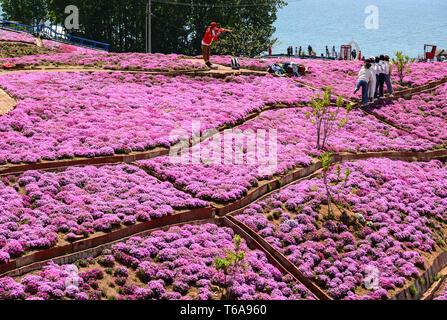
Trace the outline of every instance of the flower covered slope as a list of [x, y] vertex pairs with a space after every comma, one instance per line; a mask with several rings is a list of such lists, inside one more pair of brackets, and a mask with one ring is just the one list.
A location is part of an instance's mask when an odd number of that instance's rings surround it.
[[43, 47], [54, 50], [57, 52], [66, 53], [87, 54], [98, 53], [98, 51], [93, 49], [90, 49], [85, 47], [72, 45], [55, 41], [43, 39], [42, 41]]
[[[445, 235], [447, 218], [447, 168], [438, 161], [432, 161], [428, 163], [410, 163], [379, 159], [343, 164], [341, 170], [350, 169], [351, 174], [346, 184], [330, 185], [333, 196], [343, 204], [342, 210], [347, 210], [347, 217], [334, 207], [334, 217], [329, 217], [324, 186], [321, 179], [307, 180], [285, 188], [264, 200], [253, 204], [236, 218], [252, 228], [279, 250], [305, 274], [333, 297], [339, 299], [376, 299], [386, 297], [394, 288], [402, 288], [406, 281], [417, 277], [426, 266], [425, 259], [440, 246], [444, 249], [446, 239]], [[336, 182], [338, 178], [334, 168], [329, 176], [329, 181]]]
[[[289, 58], [256, 59], [242, 58], [238, 59], [242, 68], [266, 71], [269, 65], [276, 63], [281, 65], [289, 61], [304, 65], [308, 68], [307, 74], [299, 80], [314, 87], [321, 88], [332, 86], [334, 89], [334, 93], [339, 95], [342, 94], [346, 98], [360, 98], [352, 93], [357, 79], [357, 75], [361, 68], [363, 63], [362, 61], [331, 60], [331, 61], [319, 59], [300, 59], [293, 57]], [[393, 86], [395, 90], [401, 90], [410, 87], [422, 85], [428, 82], [446, 77], [447, 75], [447, 64], [439, 62], [431, 62], [427, 63], [414, 63], [410, 64], [410, 71], [406, 72], [403, 81], [403, 85], [399, 84], [399, 79], [396, 68], [394, 66], [392, 77]], [[231, 56], [213, 56], [212, 59], [215, 63], [226, 65], [231, 65]]]
[[107, 53], [90, 50], [87, 52], [78, 52], [85, 49], [78, 47], [70, 46], [66, 44], [62, 44], [57, 48], [61, 53], [46, 55], [40, 55], [0, 60], [1, 61], [30, 66], [48, 65], [51, 64], [55, 66], [76, 66], [90, 68], [97, 68], [113, 70], [128, 70], [151, 71], [193, 70], [200, 70], [206, 68], [201, 62], [193, 62], [184, 59], [182, 55], [171, 54], [167, 55], [163, 54], [123, 53]]
[[28, 171], [16, 178], [12, 176], [0, 183], [0, 263], [6, 263], [10, 259], [18, 257], [27, 252], [56, 246], [62, 238], [71, 241], [86, 237], [98, 231], [107, 231], [123, 225], [132, 225], [140, 221], [147, 221], [175, 214], [180, 210], [209, 206], [207, 202], [192, 197], [176, 189], [168, 182], [161, 183], [138, 168], [130, 165], [119, 165], [100, 167], [74, 167], [58, 173]]
[[[193, 122], [199, 122], [203, 130], [217, 128], [224, 125], [232, 125], [243, 120], [248, 113], [261, 110], [265, 104], [281, 102], [292, 103], [308, 102], [313, 91], [289, 80], [270, 77], [241, 77], [229, 82], [215, 79], [202, 78], [154, 76], [145, 74], [111, 73], [24, 73], [0, 76], [0, 86], [19, 99], [16, 109], [0, 117], [0, 163], [36, 162], [40, 160], [52, 160], [65, 158], [102, 156], [148, 150], [160, 146], [167, 147], [176, 142], [170, 136], [173, 130], [181, 129], [191, 135]], [[267, 86], [273, 91], [265, 91]]]
[[[300, 81], [315, 88], [322, 89], [328, 87], [332, 87], [335, 94], [342, 95], [346, 98], [358, 98], [353, 92], [357, 78], [358, 71], [360, 70], [362, 63], [358, 61], [343, 61], [339, 60], [329, 61], [317, 59], [278, 58], [268, 59], [257, 59], [239, 58], [240, 65], [243, 68], [266, 71], [268, 66], [275, 63], [281, 65], [289, 61], [304, 65], [308, 69], [305, 76], [298, 79]], [[231, 65], [231, 57], [227, 56], [217, 56], [212, 58], [213, 62], [225, 65]]]
[[[405, 86], [411, 87], [425, 84], [425, 83], [447, 77], [447, 64], [440, 62], [432, 62], [428, 63], [414, 63], [410, 64], [410, 68], [409, 72], [405, 72], [403, 80]], [[393, 83], [399, 83], [399, 78], [395, 67], [392, 78]]]
[[[232, 151], [225, 147], [224, 139], [225, 135], [221, 134], [221, 155], [212, 163], [206, 163], [207, 157], [214, 148], [213, 140], [204, 141], [201, 145], [202, 155], [195, 164], [188, 156], [180, 163], [176, 163], [169, 157], [162, 157], [138, 162], [142, 165], [152, 170], [160, 177], [173, 181], [198, 197], [219, 202], [226, 202], [239, 199], [248, 193], [248, 189], [258, 185], [259, 180], [272, 177], [273, 174], [284, 174], [293, 169], [302, 166], [309, 166], [312, 162], [312, 156], [316, 156], [320, 153], [316, 148], [316, 131], [311, 122], [306, 118], [305, 113], [311, 109], [305, 107], [297, 109], [287, 109], [266, 111], [256, 118], [245, 123], [237, 128], [242, 132], [262, 133], [262, 130], [276, 129], [277, 147], [277, 154], [271, 154], [274, 159], [277, 155], [272, 174], [264, 173], [269, 164], [258, 157], [251, 163], [247, 157], [247, 140], [232, 143]], [[436, 144], [395, 129], [378, 121], [372, 116], [365, 116], [360, 110], [353, 110], [349, 116], [349, 121], [345, 127], [339, 130], [328, 142], [329, 150], [336, 152], [358, 152], [389, 151], [393, 150], [404, 151], [408, 150], [419, 151], [432, 149]], [[234, 154], [235, 149], [245, 154], [242, 164], [233, 159], [228, 162], [224, 159], [224, 154]], [[269, 134], [267, 133], [259, 146], [267, 145], [266, 150], [274, 150], [269, 148]], [[189, 150], [192, 155], [195, 148]]]
[[432, 94], [422, 94], [413, 96], [411, 100], [400, 99], [389, 103], [382, 103], [371, 106], [367, 108], [380, 116], [385, 118], [400, 127], [408, 129], [412, 132], [437, 143], [443, 145], [447, 145], [447, 85], [443, 85]]
[[[99, 258], [77, 261], [76, 266], [50, 264], [34, 274], [29, 274], [17, 281], [9, 277], [0, 278], [0, 299], [55, 300], [65, 299], [84, 300], [150, 300], [154, 299], [175, 300], [220, 300], [228, 281], [213, 265], [214, 259], [225, 256], [225, 250], [234, 250], [233, 231], [227, 228], [220, 228], [211, 224], [198, 226], [187, 225], [180, 227], [174, 227], [166, 231], [156, 231], [144, 238], [135, 237], [112, 246], [111, 250], [105, 250]], [[296, 282], [289, 276], [284, 276], [274, 267], [270, 265], [262, 252], [249, 250], [243, 240], [241, 248], [246, 254], [245, 262], [248, 266], [245, 270], [241, 268], [232, 279], [229, 290], [233, 299], [250, 300], [254, 299], [315, 300], [303, 285]]]
[[[323, 66], [327, 66], [330, 70], [337, 70], [349, 73], [357, 74], [360, 67], [361, 67], [362, 63], [361, 61], [333, 60], [329, 61], [320, 59], [302, 59], [293, 57], [289, 58], [285, 57], [279, 58], [251, 58], [239, 57], [239, 62], [242, 68], [264, 71], [272, 64], [277, 64], [281, 65], [288, 61], [293, 62], [304, 65], [311, 68], [318, 66], [320, 70]], [[234, 57], [228, 56], [212, 56], [212, 62], [219, 64], [231, 66], [231, 59]]]
[[36, 43], [35, 37], [27, 33], [21, 32], [7, 31], [9, 30], [0, 29], [0, 41], [24, 42], [33, 44], [37, 44]]

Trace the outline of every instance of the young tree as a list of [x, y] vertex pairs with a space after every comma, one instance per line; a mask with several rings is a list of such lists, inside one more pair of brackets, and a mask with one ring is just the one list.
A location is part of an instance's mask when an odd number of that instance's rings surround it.
[[338, 120], [341, 109], [343, 109], [343, 96], [338, 96], [335, 107], [331, 102], [332, 90], [331, 88], [327, 88], [322, 99], [318, 93], [315, 97], [311, 97], [311, 101], [309, 105], [313, 110], [310, 112], [306, 112], [306, 117], [315, 125], [317, 133], [317, 144], [316, 148], [319, 150], [325, 150], [328, 139], [337, 129], [345, 126], [348, 120], [348, 115], [352, 108], [351, 104], [348, 104], [346, 108], [345, 107], [346, 116]]
[[392, 58], [393, 63], [396, 67], [399, 76], [400, 82], [402, 85], [404, 76], [410, 72], [410, 65], [411, 67], [410, 63], [409, 65], [410, 59], [408, 56], [404, 56], [402, 52], [398, 51], [397, 53], [396, 51], [396, 58]]
[[[332, 156], [330, 152], [326, 152], [320, 156], [320, 160], [322, 164], [323, 176], [323, 181], [325, 188], [328, 205], [328, 214], [330, 218], [333, 218], [334, 216], [332, 209], [332, 203], [334, 203], [342, 214], [345, 212], [342, 207], [348, 205], [347, 201], [343, 198], [343, 191], [345, 187], [351, 173], [350, 169], [346, 169], [343, 176], [340, 165], [337, 165], [336, 170], [336, 180], [330, 184], [328, 176], [332, 162]], [[336, 198], [332, 196], [331, 187], [332, 186], [336, 193]]]
[[329, 185], [328, 178], [328, 172], [329, 172], [332, 161], [331, 154], [330, 152], [326, 152], [320, 156], [320, 160], [322, 164], [323, 176], [323, 182], [325, 187], [327, 203], [328, 203], [328, 214], [329, 218], [333, 218], [334, 217], [332, 209], [332, 197]]
[[226, 299], [229, 300], [231, 299], [231, 287], [233, 280], [235, 274], [244, 270], [248, 267], [245, 263], [246, 252], [240, 249], [242, 240], [240, 236], [236, 235], [234, 238], [234, 250], [224, 250], [226, 254], [224, 258], [215, 257], [214, 265], [216, 270], [223, 272], [224, 276], [224, 285], [226, 292]]

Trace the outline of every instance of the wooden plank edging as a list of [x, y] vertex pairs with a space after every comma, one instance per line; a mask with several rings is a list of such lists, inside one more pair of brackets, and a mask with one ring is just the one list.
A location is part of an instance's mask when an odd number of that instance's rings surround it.
[[424, 293], [428, 291], [433, 283], [436, 276], [441, 270], [447, 266], [447, 251], [443, 251], [442, 253], [438, 255], [432, 264], [420, 277], [415, 280], [412, 284], [417, 291], [417, 293], [414, 297], [411, 293], [411, 285], [401, 291], [393, 297], [392, 296], [391, 300], [419, 300], [423, 297]]
[[231, 228], [234, 232], [240, 236], [246, 241], [247, 245], [250, 249], [255, 249], [263, 252], [265, 255], [269, 263], [279, 270], [281, 273], [289, 275], [297, 282], [301, 284], [306, 287], [313, 296], [317, 299], [328, 300], [332, 300], [329, 296], [328, 299], [323, 299], [319, 297], [310, 289], [295, 276], [295, 274], [285, 267], [264, 247], [242, 227], [226, 217], [222, 217], [217, 221], [219, 225]]
[[334, 300], [325, 293], [325, 292], [305, 276], [302, 273], [294, 264], [287, 259], [284, 255], [274, 248], [264, 239], [256, 232], [232, 216], [227, 216], [222, 220], [229, 225], [234, 225], [238, 228], [246, 233], [262, 247], [261, 251], [266, 251], [269, 255], [277, 261], [273, 263], [281, 264], [281, 269], [286, 270], [291, 274], [319, 299], [322, 300]]
[[189, 223], [194, 221], [214, 218], [215, 210], [211, 207], [206, 207], [179, 213], [140, 223], [113, 231], [100, 236], [83, 239], [66, 245], [54, 247], [36, 252], [32, 254], [20, 257], [5, 264], [0, 264], [0, 274], [35, 263], [82, 251], [119, 240], [145, 231], [151, 229], [169, 226], [181, 223]]
[[113, 245], [127, 240], [133, 237], [144, 237], [158, 230], [166, 230], [176, 226], [193, 225], [199, 225], [209, 223], [215, 223], [213, 218], [209, 218], [211, 219], [206, 219], [180, 223], [176, 224], [153, 228], [144, 231], [113, 242], [108, 243], [100, 245], [96, 247], [54, 258], [43, 261], [36, 262], [32, 264], [9, 271], [0, 276], [18, 277], [30, 272], [41, 269], [49, 263], [53, 262], [60, 265], [65, 264], [70, 264], [82, 259], [90, 257], [96, 257], [100, 255], [104, 249], [110, 249]]

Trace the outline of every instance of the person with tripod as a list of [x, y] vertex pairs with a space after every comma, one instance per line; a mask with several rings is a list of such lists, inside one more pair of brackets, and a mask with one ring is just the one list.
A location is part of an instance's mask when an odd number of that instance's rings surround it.
[[211, 45], [213, 41], [219, 42], [218, 41], [218, 37], [221, 33], [226, 32], [232, 33], [232, 30], [231, 30], [216, 27], [219, 25], [215, 22], [212, 22], [208, 28], [206, 30], [204, 36], [202, 40], [202, 48], [203, 58], [205, 62], [205, 63], [209, 68], [213, 68], [210, 59]]

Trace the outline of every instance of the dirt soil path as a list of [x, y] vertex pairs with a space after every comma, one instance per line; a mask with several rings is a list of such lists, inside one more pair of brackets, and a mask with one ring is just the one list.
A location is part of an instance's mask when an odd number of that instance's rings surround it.
[[[219, 69], [213, 70], [208, 70], [204, 71], [205, 73], [218, 74], [230, 74], [239, 75], [250, 74], [261, 75], [265, 75], [268, 73], [265, 71], [257, 71], [248, 69], [244, 69], [242, 68], [238, 70], [234, 70], [230, 67], [218, 64], [213, 63], [214, 66], [218, 68]], [[192, 58], [188, 59], [183, 59], [181, 60], [189, 61], [195, 63], [203, 63], [203, 60], [198, 58]]]
[[15, 108], [17, 102], [4, 91], [1, 88], [0, 91], [0, 116], [7, 113]]
[[80, 66], [46, 67], [39, 67], [31, 69], [26, 68], [24, 69], [13, 69], [0, 71], [0, 75], [3, 74], [23, 73], [30, 72], [90, 72], [123, 73], [139, 73], [157, 75], [190, 75], [205, 76], [224, 77], [228, 75], [248, 75], [263, 76], [267, 74], [267, 72], [256, 71], [245, 69], [233, 70], [229, 67], [218, 65], [214, 65], [219, 68], [216, 70], [186, 70], [164, 71], [156, 71], [118, 70], [94, 68], [88, 68]]
[[43, 43], [41, 38], [37, 37], [36, 38], [36, 45], [39, 47], [43, 47]]

